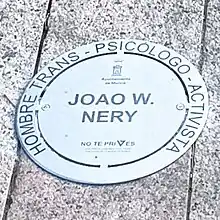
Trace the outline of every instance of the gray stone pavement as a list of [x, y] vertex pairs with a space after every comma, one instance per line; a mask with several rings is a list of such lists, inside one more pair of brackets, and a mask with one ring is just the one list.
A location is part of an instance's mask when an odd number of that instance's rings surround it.
[[[41, 58], [40, 68], [62, 53], [83, 44], [103, 39], [124, 38], [143, 39], [162, 44], [178, 52], [187, 58], [199, 68], [208, 86], [211, 106], [208, 121], [204, 131], [198, 140], [195, 152], [195, 167], [191, 162], [191, 151], [187, 152], [184, 156], [167, 168], [151, 176], [139, 180], [124, 184], [109, 186], [87, 186], [64, 181], [50, 175], [43, 171], [35, 165], [19, 150], [20, 154], [14, 174], [15, 180], [11, 186], [6, 207], [4, 205], [16, 155], [16, 139], [13, 128], [14, 108], [3, 95], [6, 94], [11, 101], [16, 104], [25, 85], [29, 80], [33, 72], [46, 10], [46, 0], [38, 2], [36, 0], [17, 2], [7, 0], [0, 4], [0, 20], [2, 27], [0, 32], [1, 45], [2, 69], [1, 109], [1, 141], [1, 173], [0, 180], [4, 187], [0, 194], [0, 211], [4, 211], [5, 219], [18, 220], [28, 219], [87, 220], [97, 219], [109, 220], [126, 219], [124, 220], [159, 219], [216, 219], [220, 217], [219, 202], [219, 179], [218, 175], [219, 167], [218, 155], [219, 147], [219, 90], [218, 86], [219, 80], [219, 36], [218, 38], [220, 16], [218, 0], [210, 1], [208, 5], [201, 1], [188, 0], [170, 1], [129, 0], [125, 1], [113, 0], [88, 1], [82, 0], [76, 1], [53, 1], [49, 22], [49, 31], [45, 40]], [[192, 204], [190, 209], [191, 194], [189, 190], [189, 174], [193, 167]], [[204, 24], [204, 8], [208, 9], [207, 18], [207, 29], [205, 34], [206, 20]]]
[[220, 96], [220, 25], [220, 4], [219, 0], [209, 1], [209, 5], [207, 13], [207, 28], [205, 40], [204, 57], [204, 63], [202, 73], [205, 79], [209, 92], [210, 104], [209, 119], [199, 141], [198, 146], [196, 150], [195, 165], [193, 187], [191, 214], [192, 219], [220, 219], [220, 153], [220, 102], [219, 104]]
[[[0, 219], [2, 218], [10, 185], [12, 172], [15, 164], [17, 148], [17, 142], [14, 130], [14, 124], [15, 110], [12, 103], [16, 104], [21, 93], [24, 87], [31, 77], [33, 71], [40, 38], [42, 30], [42, 26], [44, 18], [47, 1], [46, 0], [36, 1], [22, 1], [4, 0], [0, 2], [0, 184], [1, 188], [0, 193]], [[3, 95], [7, 95], [8, 99]], [[8, 101], [11, 100], [12, 104]]]

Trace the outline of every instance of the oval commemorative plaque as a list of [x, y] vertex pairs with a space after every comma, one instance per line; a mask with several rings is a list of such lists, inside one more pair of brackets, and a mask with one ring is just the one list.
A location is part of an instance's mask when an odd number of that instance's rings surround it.
[[111, 40], [87, 45], [68, 52], [55, 59], [35, 76], [29, 84], [20, 100], [17, 112], [16, 125], [17, 133], [24, 150], [34, 162], [50, 173], [68, 180], [85, 183], [98, 184], [108, 184], [128, 181], [149, 175], [162, 169], [176, 160], [187, 151], [198, 137], [206, 121], [208, 106], [208, 97], [206, 87], [200, 75], [193, 65], [177, 53], [163, 46], [144, 41], [132, 40]]

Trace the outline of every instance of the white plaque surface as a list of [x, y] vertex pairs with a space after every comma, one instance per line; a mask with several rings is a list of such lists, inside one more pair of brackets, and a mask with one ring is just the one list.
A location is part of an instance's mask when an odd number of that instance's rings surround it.
[[35, 163], [48, 172], [65, 179], [78, 182], [96, 184], [107, 184], [125, 182], [152, 174], [164, 168], [176, 160], [186, 152], [198, 137], [205, 123], [208, 109], [208, 97], [206, 87], [196, 68], [186, 59], [175, 52], [163, 46], [144, 41], [132, 40], [111, 40], [87, 45], [68, 52], [55, 59], [37, 74], [28, 85], [20, 100], [17, 110], [16, 123], [17, 134], [24, 150]]

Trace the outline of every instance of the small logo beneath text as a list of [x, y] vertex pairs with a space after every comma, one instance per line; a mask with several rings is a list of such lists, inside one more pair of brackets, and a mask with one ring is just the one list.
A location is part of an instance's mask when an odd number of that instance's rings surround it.
[[123, 68], [124, 70], [123, 64], [123, 60], [115, 60], [113, 65], [112, 70], [111, 77], [105, 78], [103, 76], [102, 81], [107, 85], [125, 84], [129, 81], [132, 80], [128, 77], [122, 76], [122, 69], [124, 72]]
[[121, 76], [122, 72], [122, 64], [123, 60], [117, 60], [116, 59], [115, 64], [113, 67], [113, 72], [112, 74], [113, 78], [115, 76]]

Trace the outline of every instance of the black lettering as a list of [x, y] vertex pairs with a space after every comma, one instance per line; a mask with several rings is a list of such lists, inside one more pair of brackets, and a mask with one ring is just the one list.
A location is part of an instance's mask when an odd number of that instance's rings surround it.
[[70, 105], [74, 105], [78, 103], [79, 94], [76, 94], [74, 102], [69, 101], [68, 104]]
[[202, 88], [202, 86], [192, 85], [187, 86], [193, 89], [192, 90], [191, 93], [192, 93]]
[[20, 116], [19, 119], [19, 123], [31, 122], [33, 120], [32, 115], [28, 114], [24, 116]]
[[47, 149], [43, 148], [44, 149], [38, 149], [39, 146], [42, 145], [41, 143], [37, 145], [29, 149], [31, 150], [29, 151], [36, 150], [36, 153], [33, 155], [35, 156], [44, 151], [45, 150]]
[[132, 51], [136, 48], [134, 47], [133, 47], [129, 49], [128, 46], [130, 44], [132, 44], [136, 45], [136, 43], [132, 41], [128, 42], [125, 44], [125, 49], [128, 51]]
[[32, 100], [32, 96], [29, 96], [27, 100], [26, 99], [27, 95], [24, 95], [23, 102], [27, 102], [34, 103], [36, 101], [37, 97], [36, 95], [32, 101], [31, 98]]
[[190, 119], [188, 120], [198, 125], [200, 125], [200, 123], [194, 120], [197, 119], [201, 119], [203, 117], [201, 116], [199, 117], [188, 118]]
[[145, 98], [144, 93], [141, 93], [138, 98], [137, 100], [136, 94], [133, 94], [134, 104], [138, 104], [141, 98], [142, 98], [143, 102], [143, 104], [147, 104], [151, 95], [151, 93], [148, 94], [147, 98]]
[[39, 88], [44, 88], [40, 86], [36, 84], [35, 85], [35, 81], [28, 87], [31, 88], [33, 87], [31, 86]]
[[123, 42], [121, 40], [120, 45], [120, 50], [122, 50], [122, 46]]
[[135, 111], [131, 114], [127, 111], [124, 112], [128, 115], [129, 119], [128, 122], [131, 122], [132, 121], [132, 117], [138, 112], [136, 111]]
[[36, 81], [37, 80], [41, 82], [46, 83], [48, 82], [43, 79], [51, 78], [53, 76], [48, 76], [44, 73], [42, 73], [36, 77]]
[[[94, 95], [90, 94], [86, 94], [82, 96], [81, 99], [81, 103], [85, 105], [89, 105], [93, 103], [95, 99]], [[90, 97], [92, 99], [90, 101], [86, 103], [85, 100], [86, 97]]]
[[100, 43], [95, 45], [96, 47], [96, 52], [99, 53], [99, 50], [103, 49], [105, 46], [105, 44], [104, 43]]
[[95, 105], [97, 105], [101, 102], [104, 102], [107, 106], [109, 103], [105, 94], [102, 94], [98, 100]]
[[56, 61], [56, 64], [61, 68], [63, 68], [62, 64], [63, 65], [69, 65], [70, 63], [63, 57], [62, 56], [62, 61]]
[[[190, 66], [189, 66], [185, 64], [183, 65], [182, 65], [177, 69], [180, 74], [185, 74], [189, 72], [190, 70]], [[181, 71], [180, 72], [180, 70], [181, 70]]]
[[90, 116], [85, 110], [83, 113], [82, 122], [84, 123], [86, 119], [87, 116], [87, 118], [90, 122], [94, 122], [95, 111], [92, 111], [92, 115], [90, 118]]
[[177, 139], [176, 140], [178, 141], [183, 144], [184, 144], [183, 149], [189, 142], [190, 141], [185, 142], [181, 140]]
[[125, 140], [121, 140], [119, 141], [118, 139], [117, 141], [120, 147], [121, 146], [125, 143]]
[[[109, 42], [108, 44], [109, 48], [108, 49], [109, 51], [113, 51], [117, 50], [117, 42]], [[110, 48], [113, 47], [113, 49]]]
[[74, 62], [78, 60], [79, 60], [79, 56], [75, 54], [77, 53], [74, 52], [72, 52], [68, 54], [68, 58], [70, 58], [70, 61]]
[[53, 75], [55, 74], [52, 74], [56, 71], [59, 71], [60, 69], [53, 67], [48, 67], [49, 72]]
[[155, 54], [152, 54], [152, 53], [155, 48], [155, 46], [152, 46], [154, 47], [150, 50], [149, 55], [155, 56]]
[[[169, 64], [174, 67], [178, 66], [182, 61], [181, 58], [177, 57], [174, 57], [169, 60]], [[179, 61], [179, 62], [178, 63], [178, 61]]]
[[203, 115], [203, 113], [201, 112], [190, 112], [190, 114]]
[[[113, 95], [111, 99], [111, 102], [116, 105], [118, 105], [122, 104], [125, 100], [125, 96], [122, 94], [118, 93], [114, 95]], [[115, 98], [118, 96], [122, 97], [121, 98], [121, 101], [117, 102], [116, 102]]]
[[20, 126], [20, 129], [27, 129], [20, 134], [22, 135], [26, 135], [34, 132], [34, 130], [33, 123], [28, 123], [30, 124], [27, 124]]
[[[138, 51], [143, 53], [144, 52], [148, 51], [149, 47], [150, 46], [146, 43], [141, 43], [137, 48]], [[146, 48], [142, 50], [141, 49], [142, 46], [146, 46]]]
[[[200, 93], [196, 93], [191, 96], [191, 100], [195, 102], [197, 101], [203, 101], [204, 99], [204, 95]], [[202, 97], [198, 100], [198, 98], [196, 101], [195, 96], [198, 97]]]
[[179, 152], [180, 151], [175, 142], [173, 142], [173, 147], [171, 148], [166, 148], [166, 150], [169, 150], [175, 152]]
[[123, 114], [123, 112], [121, 111], [112, 111], [111, 120], [111, 122], [114, 122], [114, 118], [117, 118], [119, 120], [117, 121], [123, 122], [123, 120], [121, 118]]
[[[108, 117], [108, 116], [109, 111], [99, 111], [98, 114], [97, 118], [97, 122], [108, 122], [108, 120], [103, 119]], [[107, 115], [105, 115], [106, 113]]]
[[33, 104], [29, 105], [31, 106], [26, 105], [22, 105], [20, 108], [20, 113], [30, 113], [34, 111], [30, 110], [27, 110], [31, 107], [35, 105]]
[[38, 137], [35, 135], [29, 135], [31, 136], [27, 136], [24, 141], [26, 145], [32, 145], [38, 142]]
[[190, 106], [193, 108], [201, 108], [204, 112], [204, 103], [200, 106]]
[[195, 134], [195, 132], [193, 131], [189, 131], [189, 129], [185, 128], [187, 129], [183, 129], [181, 133], [183, 137], [184, 136], [189, 136], [187, 137], [192, 138]]
[[158, 56], [161, 60], [165, 60], [170, 57], [170, 52], [165, 50], [163, 51], [161, 51], [158, 55]]
[[193, 129], [198, 129], [198, 127], [195, 127], [190, 125], [186, 125], [186, 127], [195, 128]]

